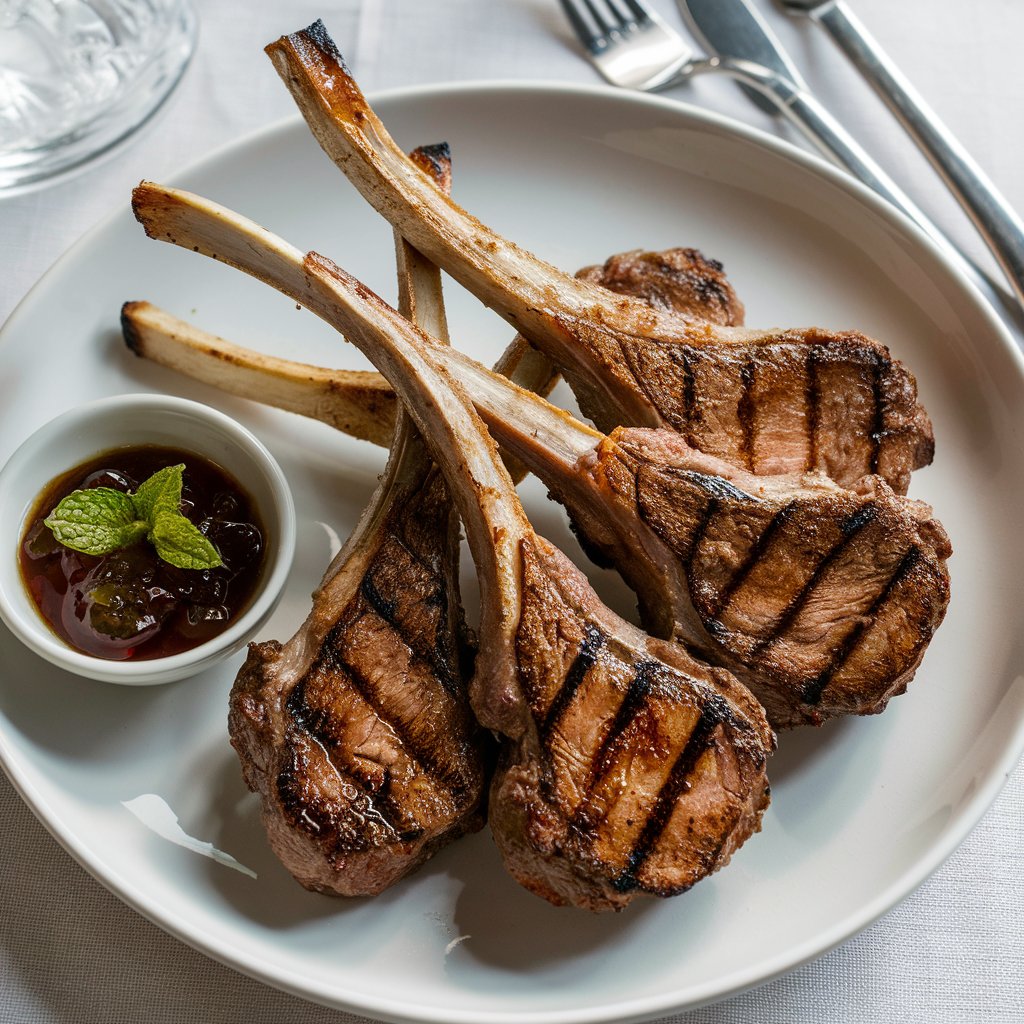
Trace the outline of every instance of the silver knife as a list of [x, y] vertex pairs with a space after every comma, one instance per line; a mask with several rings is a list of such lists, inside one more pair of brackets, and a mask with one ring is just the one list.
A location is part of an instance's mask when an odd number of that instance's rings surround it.
[[887, 103], [942, 177], [998, 259], [1019, 297], [1024, 301], [1024, 223], [958, 141], [920, 97], [841, 0], [777, 0], [784, 8], [807, 15], [824, 26], [852, 62]]
[[946, 256], [965, 269], [984, 294], [1019, 326], [1024, 326], [1024, 310], [1005, 289], [962, 255], [891, 178], [814, 96], [760, 15], [744, 0], [677, 0], [677, 4], [699, 40], [710, 53], [718, 55], [723, 61], [734, 60], [763, 68], [761, 87], [781, 112], [795, 124], [818, 149], [909, 216], [941, 249]]

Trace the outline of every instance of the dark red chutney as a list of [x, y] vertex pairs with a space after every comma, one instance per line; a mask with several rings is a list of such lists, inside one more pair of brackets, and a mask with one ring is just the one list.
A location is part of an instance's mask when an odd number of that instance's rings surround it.
[[[22, 577], [43, 618], [61, 640], [84, 653], [109, 660], [154, 659], [187, 651], [217, 636], [246, 609], [256, 591], [264, 559], [264, 531], [249, 496], [220, 466], [194, 453], [167, 447], [135, 446], [108, 451], [54, 479], [39, 497], [20, 545], [19, 556]], [[102, 556], [82, 554], [59, 544], [43, 521], [62, 499], [75, 490], [101, 486], [132, 492], [157, 470], [184, 462], [181, 510], [216, 547], [224, 564], [211, 570], [179, 569], [162, 560], [147, 540]]]

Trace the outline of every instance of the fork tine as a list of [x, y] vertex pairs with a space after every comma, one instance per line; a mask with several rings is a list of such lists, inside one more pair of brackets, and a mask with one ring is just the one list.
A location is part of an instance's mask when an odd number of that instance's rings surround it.
[[618, 21], [617, 29], [624, 33], [630, 33], [636, 30], [642, 23], [642, 19], [648, 13], [641, 5], [625, 0], [605, 0], [606, 5], [613, 11]]
[[691, 59], [692, 53], [682, 36], [663, 23], [657, 15], [646, 7], [642, 0], [561, 0], [561, 4], [576, 34], [598, 72], [611, 84], [636, 89], [651, 90], [659, 88], [678, 78]]
[[[618, 15], [608, 0], [604, 4], [605, 13], [599, 10], [594, 0], [582, 0], [594, 20], [606, 37], [619, 28], [618, 21]], [[606, 13], [610, 10], [616, 21], [609, 21]]]
[[620, 0], [629, 10], [638, 25], [643, 25], [652, 21], [651, 14], [648, 8], [639, 0]]
[[583, 16], [580, 4], [581, 0], [560, 0], [561, 5], [577, 37], [584, 46], [593, 53], [600, 50], [607, 40], [595, 31], [591, 23]]

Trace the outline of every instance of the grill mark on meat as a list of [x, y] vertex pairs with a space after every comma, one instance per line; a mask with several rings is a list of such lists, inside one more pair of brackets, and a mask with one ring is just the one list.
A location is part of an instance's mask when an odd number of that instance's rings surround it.
[[[371, 571], [364, 576], [360, 588], [360, 593], [377, 615], [399, 634], [416, 657], [428, 665], [446, 691], [452, 696], [462, 700], [464, 691], [453, 667], [458, 664], [458, 658], [451, 645], [452, 638], [443, 627], [447, 620], [448, 600], [446, 592], [441, 587], [425, 597], [422, 602], [425, 607], [437, 607], [439, 611], [432, 650], [423, 650], [405, 634], [397, 617], [398, 605], [396, 601], [387, 599], [378, 590]], [[412, 561], [421, 567], [433, 577], [436, 573], [426, 562], [395, 537]]]
[[683, 397], [683, 414], [685, 429], [681, 430], [688, 443], [692, 443], [693, 433], [692, 426], [696, 409], [695, 381], [687, 347], [682, 347], [670, 350], [670, 357], [683, 371], [684, 376]]
[[[660, 666], [658, 662], [648, 659], [640, 659], [635, 666], [633, 676], [609, 730], [592, 759], [592, 773], [587, 790], [587, 794], [606, 772], [614, 757], [619, 739], [650, 693], [655, 674]], [[587, 802], [586, 796], [574, 816], [574, 825], [578, 825], [586, 814]]]
[[[372, 710], [381, 724], [390, 730], [399, 738], [404, 752], [436, 782], [440, 782], [451, 793], [455, 788], [431, 750], [418, 744], [413, 739], [376, 699], [362, 672], [339, 655], [335, 657], [337, 665], [345, 674], [361, 697]], [[385, 788], [385, 800], [389, 798]]]
[[831, 565], [835, 563], [856, 535], [878, 516], [877, 508], [870, 502], [848, 516], [840, 526], [842, 538], [822, 559], [800, 591], [790, 602], [776, 621], [770, 628], [767, 634], [760, 638], [752, 649], [752, 654], [756, 656], [762, 654], [767, 647], [779, 640], [794, 621]]
[[[617, 891], [626, 892], [639, 886], [638, 875], [667, 826], [679, 796], [690, 788], [690, 779], [700, 758], [707, 749], [713, 730], [730, 716], [721, 701], [712, 698], [702, 707], [698, 719], [683, 748], [677, 757], [664, 784], [658, 794], [641, 831], [630, 852], [626, 866], [613, 883]], [[711, 862], [718, 857], [716, 852]]]
[[[380, 723], [397, 736], [406, 755], [433, 781], [454, 795], [465, 790], [465, 780], [441, 763], [433, 750], [419, 742], [397, 721], [386, 706], [380, 704], [363, 674], [338, 652], [334, 650], [332, 660], [351, 682], [356, 691], [374, 713]], [[413, 659], [422, 660], [413, 648], [409, 647]], [[443, 736], [439, 742], [447, 742], [448, 738]]]
[[777, 512], [749, 549], [746, 558], [721, 591], [716, 601], [710, 609], [710, 616], [717, 620], [727, 609], [734, 595], [765, 555], [775, 535], [796, 507], [797, 503], [794, 499]]
[[849, 515], [839, 527], [844, 537], [844, 543], [848, 543], [854, 535], [877, 518], [878, 512], [875, 503], [867, 503]]
[[380, 594], [369, 572], [363, 579], [360, 589], [362, 595], [374, 611], [385, 621], [393, 627], [395, 623], [395, 616], [397, 609], [396, 601], [386, 599]]
[[[350, 786], [354, 791], [349, 799], [352, 812], [359, 816], [372, 816], [399, 840], [415, 839], [422, 833], [422, 829], [402, 829], [395, 819], [400, 810], [390, 798], [386, 785], [374, 791], [349, 766], [339, 763], [331, 751], [333, 740], [326, 728], [330, 718], [326, 712], [312, 707], [305, 702], [305, 679], [289, 695], [286, 705], [292, 717], [294, 727], [301, 730], [322, 749], [328, 763], [332, 766], [343, 786]], [[291, 763], [278, 773], [277, 786], [286, 807], [291, 802], [298, 826], [318, 834], [325, 826], [309, 816], [310, 808], [305, 800], [289, 800], [285, 798], [302, 780], [302, 772], [290, 772]], [[365, 842], [361, 846], [350, 839], [345, 845], [350, 849], [365, 848], [370, 844]], [[363, 841], [367, 837], [357, 836]]]
[[[529, 698], [540, 737], [540, 768], [535, 774], [518, 767], [500, 779], [498, 795], [492, 794], [492, 810], [503, 821], [512, 813], [524, 815], [522, 824], [545, 858], [567, 857], [581, 869], [601, 874], [610, 906], [641, 892], [666, 896], [681, 893], [727, 858], [735, 844], [729, 822], [742, 820], [741, 800], [730, 787], [733, 765], [745, 773], [752, 751], [746, 747], [749, 725], [731, 704], [697, 675], [616, 641], [616, 636], [575, 604], [574, 582], [563, 592], [564, 571], [553, 577], [542, 551], [524, 553], [525, 593], [518, 645], [524, 664], [539, 655], [562, 666], [560, 689], [548, 704]], [[724, 713], [713, 707], [708, 713], [726, 723], [721, 744], [726, 753], [728, 782], [718, 776], [720, 764], [693, 769], [701, 755], [691, 747], [692, 761], [680, 760], [706, 704], [720, 701]], [[698, 786], [703, 786], [688, 812], [700, 822], [695, 837], [678, 828], [679, 815]], [[555, 903], [564, 901], [542, 881], [549, 875], [525, 873], [519, 879]], [[575, 618], [578, 628], [547, 629], [555, 615]], [[716, 831], [706, 845], [697, 837], [704, 822], [714, 820]], [[570, 650], [558, 650], [551, 641], [571, 638]], [[765, 757], [762, 751], [755, 770], [762, 771]], [[541, 802], [532, 801], [530, 793], [540, 794]], [[712, 800], [715, 812], [703, 803]]]
[[[691, 567], [697, 552], [711, 522], [719, 509], [719, 502], [717, 498], [712, 496], [703, 510], [700, 521], [695, 531], [690, 545], [682, 560], [687, 576], [689, 581]], [[641, 516], [653, 530], [655, 526], [649, 522], [641, 507]]]
[[[429, 747], [417, 742], [378, 699], [362, 673], [341, 654], [338, 644], [330, 634], [324, 646], [325, 654], [318, 661], [343, 674], [348, 683], [372, 713], [378, 723], [397, 737], [404, 755], [417, 766], [418, 772], [455, 797], [466, 791], [466, 780], [441, 763]], [[403, 839], [417, 837], [423, 829], [402, 831], [395, 821], [404, 811], [390, 794], [387, 781], [388, 771], [385, 767], [385, 784], [381, 787], [372, 789], [363, 785], [353, 765], [339, 764], [334, 749], [336, 740], [331, 732], [332, 718], [325, 710], [312, 707], [305, 700], [306, 681], [293, 690], [286, 704], [296, 724], [323, 747], [328, 759], [340, 776], [353, 780], [374, 802], [381, 814]], [[413, 659], [418, 657], [410, 646]]]
[[693, 470], [679, 470], [672, 467], [667, 468], [673, 473], [677, 473], [682, 477], [695, 483], [715, 499], [749, 501], [754, 500], [751, 495], [737, 487], [723, 477], [718, 476]]
[[912, 546], [903, 556], [885, 585], [861, 620], [850, 632], [826, 668], [814, 679], [808, 682], [804, 687], [801, 700], [813, 706], [820, 703], [830, 682], [852, 654], [863, 637], [875, 622], [878, 614], [894, 590], [922, 559], [922, 553], [917, 546]]
[[357, 778], [335, 766], [320, 742], [305, 729], [300, 729], [301, 735], [319, 751], [334, 771], [346, 796], [344, 808], [339, 816], [339, 806], [310, 799], [307, 788], [309, 773], [309, 752], [303, 749], [303, 744], [293, 736], [287, 747], [288, 759], [276, 776], [275, 787], [282, 809], [295, 828], [305, 832], [323, 842], [328, 842], [334, 853], [360, 853], [381, 842], [404, 842], [417, 840], [422, 830], [398, 828], [385, 814], [374, 794]]
[[755, 455], [756, 407], [752, 392], [755, 381], [755, 360], [749, 356], [741, 368], [740, 375], [742, 390], [737, 409], [737, 416], [741, 429], [739, 447], [739, 452], [747, 469], [754, 470]]
[[595, 794], [602, 780], [614, 764], [621, 744], [631, 742], [628, 738], [624, 741], [623, 737], [632, 721], [641, 710], [651, 692], [658, 670], [665, 668], [660, 663], [648, 658], [641, 658], [632, 666], [633, 674], [624, 696], [607, 731], [596, 750], [591, 753], [588, 776], [581, 790], [581, 797], [569, 819], [569, 829], [577, 834], [586, 846], [593, 844], [598, 838], [597, 827], [601, 816], [594, 806]]
[[542, 744], [546, 747], [553, 731], [573, 699], [580, 685], [597, 660], [598, 655], [606, 640], [605, 634], [592, 623], [588, 622], [584, 624], [584, 637], [579, 650], [549, 708], [540, 729], [540, 739]]
[[[666, 467], [664, 475], [681, 477], [694, 481], [709, 497], [709, 501], [704, 508], [687, 550], [680, 557], [685, 571], [690, 582], [690, 570], [703, 539], [720, 508], [720, 501], [736, 498], [747, 500], [749, 496], [740, 491], [723, 478], [709, 475], [690, 470], [677, 470]], [[636, 510], [638, 518], [655, 532], [659, 534], [658, 525], [651, 522], [640, 499], [643, 489], [639, 474], [640, 466], [634, 469], [634, 489], [637, 497]]]
[[[715, 832], [715, 841], [707, 844], [672, 830], [680, 808], [689, 798], [690, 786], [665, 787], [705, 703], [719, 695], [698, 675], [622, 644], [616, 634], [575, 604], [575, 583], [567, 583], [568, 593], [561, 591], [566, 572], [552, 577], [548, 556], [524, 550], [524, 579], [527, 583], [517, 643], [521, 664], [527, 666], [539, 656], [551, 666], [562, 666], [548, 699], [534, 691], [538, 680], [530, 670], [521, 677], [536, 725], [541, 763], [529, 786], [543, 799], [529, 814], [528, 827], [546, 851], [561, 851], [592, 871], [599, 865], [609, 891], [626, 900], [635, 891], [665, 896], [683, 891], [699, 878], [719, 866], [732, 840]], [[729, 811], [715, 824], [731, 834], [734, 796], [727, 783], [718, 779], [716, 766], [701, 775], [705, 789], [690, 811], [702, 822], [711, 818], [704, 794]], [[637, 856], [638, 878], [629, 893], [616, 887], [615, 880], [625, 868], [653, 808], [657, 807], [662, 792], [664, 824], [658, 830], [648, 827], [653, 848], [647, 856]], [[745, 747], [739, 763], [730, 761], [736, 742], [750, 728], [734, 710], [728, 715], [729, 734], [721, 740], [731, 764], [747, 763]], [[491, 807], [504, 816], [520, 799], [502, 783]], [[674, 861], [677, 842], [690, 852], [685, 869]], [[710, 860], [706, 857], [712, 846], [720, 851]], [[550, 623], [569, 620], [555, 630]]]
[[[839, 336], [817, 331], [783, 333], [769, 342], [731, 345], [726, 350], [677, 338], [656, 339], [604, 329], [599, 339], [584, 321], [573, 321], [574, 336], [580, 345], [590, 344], [599, 360], [603, 377], [613, 382], [618, 411], [610, 414], [596, 391], [580, 393], [581, 408], [605, 431], [622, 424], [662, 426], [680, 433], [692, 447], [758, 474], [823, 471], [844, 486], [851, 486], [868, 472], [878, 472], [900, 493], [905, 493], [911, 470], [930, 461], [931, 427], [916, 401], [914, 381], [885, 349], [857, 336]], [[584, 377], [573, 371], [566, 376], [573, 387], [583, 386]], [[641, 399], [638, 407], [628, 395]]]
[[806, 430], [808, 441], [808, 450], [805, 465], [805, 470], [810, 471], [816, 467], [818, 458], [817, 436], [819, 416], [819, 393], [817, 363], [817, 346], [811, 345], [808, 349], [806, 361], [805, 392], [806, 418]]
[[[652, 391], [648, 384], [649, 374], [645, 373], [637, 359], [643, 348], [636, 343], [644, 340], [628, 336], [611, 335], [613, 341], [628, 374], [629, 381], [641, 394], [649, 405], [677, 431], [684, 432], [690, 427], [690, 408], [684, 403], [683, 411], [676, 408], [663, 409], [664, 403], [656, 391]], [[684, 368], [692, 389], [688, 363]], [[657, 383], [652, 377], [651, 384]]]
[[[608, 539], [596, 531], [594, 543], [620, 570], [641, 601], [641, 614], [653, 629], [691, 644], [707, 658], [736, 672], [752, 688], [780, 728], [852, 713], [869, 714], [908, 684], [948, 600], [948, 540], [928, 507], [896, 496], [882, 480], [867, 478], [862, 493], [841, 490], [815, 474], [761, 484], [755, 477], [718, 459], [713, 462], [663, 431], [620, 428], [582, 466], [610, 511], [605, 520], [626, 524]], [[850, 657], [837, 663], [837, 674], [826, 698], [812, 707], [800, 697], [806, 685], [822, 673], [871, 606], [907, 550], [917, 545], [922, 563], [899, 584]], [[862, 380], [862, 413], [871, 414], [867, 376]]]

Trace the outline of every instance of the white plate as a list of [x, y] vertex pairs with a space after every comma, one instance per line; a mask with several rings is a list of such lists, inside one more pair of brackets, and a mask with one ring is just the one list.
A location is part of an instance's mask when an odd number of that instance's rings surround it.
[[[428, 88], [383, 95], [376, 106], [403, 145], [451, 141], [458, 200], [492, 226], [569, 270], [627, 248], [693, 245], [724, 262], [754, 325], [857, 327], [883, 340], [914, 369], [937, 432], [937, 462], [914, 477], [912, 494], [933, 503], [954, 541], [952, 605], [911, 689], [883, 715], [783, 735], [771, 771], [775, 795], [763, 827], [727, 869], [680, 898], [639, 905], [616, 917], [547, 907], [505, 877], [486, 832], [449, 847], [413, 877], [374, 900], [339, 901], [303, 892], [270, 855], [226, 733], [226, 696], [236, 664], [161, 689], [131, 691], [62, 675], [0, 632], [0, 756], [25, 800], [75, 857], [123, 899], [187, 943], [255, 977], [320, 1002], [390, 1019], [553, 1023], [639, 1019], [721, 997], [793, 967], [851, 935], [908, 893], [954, 849], [992, 800], [1024, 742], [1019, 597], [1024, 568], [1018, 516], [1024, 504], [1024, 375], [1019, 354], [968, 289], [922, 237], [875, 199], [818, 162], [759, 134], [667, 101], [599, 89], [518, 84]], [[147, 298], [236, 341], [326, 364], [361, 365], [353, 350], [293, 304], [221, 265], [146, 239], [126, 209], [81, 241], [41, 282], [6, 325], [0, 350], [0, 461], [42, 421], [74, 401], [151, 387], [215, 403], [253, 429], [278, 457], [294, 489], [300, 520], [299, 552], [286, 596], [265, 635], [285, 638], [298, 624], [337, 535], [350, 530], [382, 464], [381, 452], [294, 417], [225, 397], [130, 356], [118, 340], [117, 315], [122, 300]], [[390, 230], [357, 196], [297, 123], [286, 123], [215, 155], [174, 182], [234, 207], [299, 245], [325, 252], [387, 296], [393, 295]], [[257, 873], [257, 880], [160, 837], [123, 805], [145, 793], [165, 799], [186, 834], [212, 844]], [[498, 354], [510, 330], [453, 285], [448, 289], [453, 335], [461, 346], [486, 359]], [[562, 517], [529, 485], [526, 500], [540, 530], [571, 550]], [[630, 604], [607, 574], [593, 573], [598, 585], [620, 609]]]

